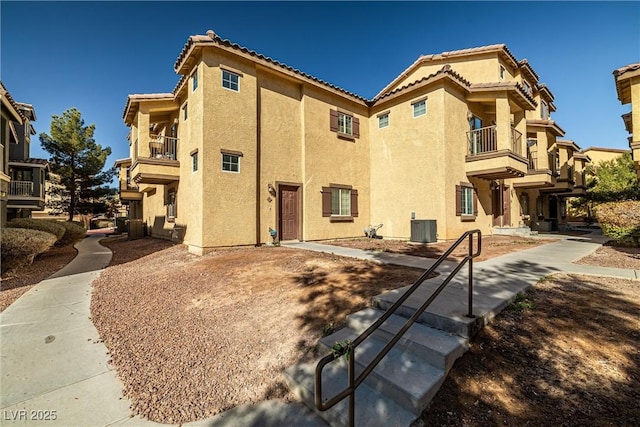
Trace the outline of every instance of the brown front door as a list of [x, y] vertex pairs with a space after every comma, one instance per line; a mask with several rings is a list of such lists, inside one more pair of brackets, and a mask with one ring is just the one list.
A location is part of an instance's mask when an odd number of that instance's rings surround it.
[[493, 223], [493, 227], [510, 226], [510, 188], [501, 183], [495, 186], [492, 186], [492, 201]]
[[279, 207], [280, 211], [280, 228], [279, 232], [280, 236], [280, 240], [299, 240], [299, 187], [291, 186], [279, 186], [279, 199], [280, 203]]

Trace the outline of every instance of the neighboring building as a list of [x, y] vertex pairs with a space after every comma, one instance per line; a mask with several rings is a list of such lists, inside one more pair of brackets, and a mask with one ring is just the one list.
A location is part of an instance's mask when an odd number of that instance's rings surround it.
[[550, 117], [555, 108], [554, 97], [525, 59], [518, 61], [504, 44], [422, 56], [370, 101], [224, 39], [211, 32], [189, 38], [173, 67], [182, 77], [172, 93], [138, 94], [128, 96], [123, 117], [129, 129], [130, 157], [115, 162], [120, 169], [120, 198], [130, 204], [130, 218], [145, 221], [152, 236], [181, 238], [192, 252], [202, 254], [217, 246], [271, 243], [270, 228], [276, 229], [280, 240], [312, 240], [360, 236], [370, 223], [384, 223], [381, 234], [388, 237], [409, 239], [412, 219], [436, 219], [439, 239], [454, 239], [466, 230], [480, 228], [484, 233], [524, 231], [529, 225], [542, 229], [558, 228], [565, 198], [583, 192], [580, 179], [586, 156], [579, 157], [577, 144], [559, 139], [565, 132]]
[[[36, 114], [32, 105], [15, 102], [2, 83], [2, 103], [3, 107], [2, 122], [3, 168], [2, 215], [3, 223], [14, 218], [30, 218], [32, 211], [43, 209], [45, 200], [45, 184], [48, 167], [48, 161], [30, 157], [30, 148], [31, 136], [36, 134], [31, 122], [36, 121]], [[18, 114], [12, 114], [14, 109]], [[9, 177], [8, 183], [5, 176]], [[4, 188], [6, 182], [6, 191]]]
[[580, 153], [586, 155], [590, 158], [593, 165], [597, 165], [604, 161], [609, 161], [614, 159], [622, 155], [627, 153], [631, 153], [631, 150], [626, 149], [622, 149], [603, 147], [589, 147], [580, 151]]
[[627, 104], [631, 104], [631, 112], [624, 114], [622, 117], [627, 131], [630, 135], [628, 139], [639, 181], [640, 179], [640, 63], [635, 63], [615, 70], [613, 73], [615, 81], [618, 99], [623, 105]]

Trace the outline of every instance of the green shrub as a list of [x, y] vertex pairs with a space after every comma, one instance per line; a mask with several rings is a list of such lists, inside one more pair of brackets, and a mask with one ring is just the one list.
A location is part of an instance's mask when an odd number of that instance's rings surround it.
[[24, 218], [17, 218], [19, 219], [14, 219], [8, 222], [7, 226], [13, 228], [17, 228], [30, 229], [34, 230], [43, 231], [52, 234], [56, 237], [56, 241], [62, 239], [65, 233], [65, 227], [61, 225], [56, 221], [46, 220], [39, 220]]
[[595, 210], [596, 217], [604, 234], [616, 240], [619, 245], [640, 247], [640, 201], [623, 201], [619, 202], [611, 202], [598, 205]]
[[12, 270], [25, 265], [30, 265], [36, 256], [48, 250], [56, 241], [56, 236], [50, 233], [33, 229], [21, 228], [3, 228], [0, 233], [1, 261], [1, 269], [2, 273]]
[[59, 224], [65, 228], [65, 232], [62, 238], [59, 240], [58, 245], [63, 246], [72, 245], [81, 240], [86, 236], [86, 231], [84, 227], [81, 223], [73, 221], [74, 222], [64, 221], [57, 221], [57, 224]]

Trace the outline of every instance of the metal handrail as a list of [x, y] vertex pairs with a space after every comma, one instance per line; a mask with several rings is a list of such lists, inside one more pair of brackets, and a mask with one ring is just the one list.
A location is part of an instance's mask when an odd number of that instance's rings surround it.
[[[481, 230], [475, 229], [466, 232], [427, 270], [413, 284], [383, 315], [353, 341], [350, 345], [346, 346], [344, 354], [334, 352], [324, 357], [318, 362], [315, 372], [315, 405], [318, 410], [325, 411], [334, 406], [345, 398], [349, 396], [349, 425], [353, 427], [355, 420], [355, 390], [361, 384], [377, 365], [403, 336], [405, 332], [409, 329], [467, 262], [469, 263], [468, 280], [468, 312], [466, 317], [474, 318], [473, 311], [473, 259], [481, 254]], [[402, 305], [418, 288], [467, 237], [469, 238], [469, 254], [463, 258], [449, 275], [425, 302], [415, 312], [404, 325], [357, 377], [355, 377], [355, 348], [372, 334], [392, 315], [399, 309]], [[324, 402], [322, 400], [322, 372], [324, 367], [338, 358], [345, 354], [348, 361], [348, 386], [332, 398]], [[473, 252], [473, 234], [477, 234], [477, 252]]]

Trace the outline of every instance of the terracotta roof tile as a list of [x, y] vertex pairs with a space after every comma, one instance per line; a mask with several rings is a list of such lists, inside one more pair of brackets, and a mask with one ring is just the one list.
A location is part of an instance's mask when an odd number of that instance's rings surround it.
[[431, 80], [441, 75], [445, 75], [449, 76], [454, 80], [466, 87], [470, 87], [470, 83], [460, 75], [451, 69], [450, 65], [445, 65], [444, 67], [436, 72], [401, 87], [397, 88], [390, 92], [385, 93], [377, 96], [371, 101], [371, 105], [376, 102], [393, 94], [400, 92], [424, 82]]
[[532, 74], [536, 81], [540, 80], [538, 75], [533, 68], [529, 63], [527, 59], [526, 58], [521, 60], [518, 63], [521, 68], [527, 68], [530, 73]]
[[17, 163], [21, 163], [39, 165], [45, 166], [49, 165], [49, 161], [45, 159], [35, 158], [29, 158], [27, 159], [9, 159], [10, 162]]
[[369, 102], [366, 98], [351, 92], [311, 75], [266, 56], [232, 42], [227, 39], [223, 39], [212, 31], [210, 29], [206, 36], [200, 35], [190, 36], [185, 44], [174, 65], [174, 70], [178, 71], [180, 66], [183, 62], [192, 46], [197, 43], [216, 43], [242, 52], [263, 61], [267, 62], [311, 80], [324, 86], [326, 86], [345, 94], [365, 102]]
[[613, 71], [614, 76], [617, 77], [627, 72], [634, 71], [640, 69], [640, 63], [635, 63], [633, 64], [627, 65], [623, 67], [617, 69]]
[[16, 110], [18, 114], [22, 119], [22, 120], [26, 120], [26, 118], [18, 105], [18, 103], [14, 100], [2, 81], [0, 81], [0, 86], [2, 90], [2, 95], [6, 97], [12, 107]]
[[152, 93], [148, 94], [132, 94], [128, 95], [123, 112], [123, 119], [126, 119], [127, 113], [133, 101], [156, 100], [174, 99], [174, 94], [170, 93]]

